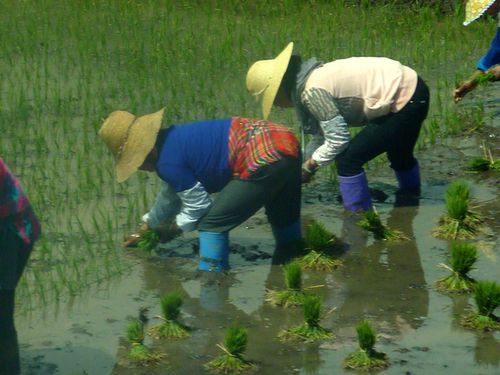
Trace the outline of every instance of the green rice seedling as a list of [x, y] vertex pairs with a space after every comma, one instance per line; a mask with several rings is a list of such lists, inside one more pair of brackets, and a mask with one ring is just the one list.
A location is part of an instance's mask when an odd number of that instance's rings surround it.
[[162, 361], [164, 355], [160, 353], [153, 352], [147, 347], [143, 344], [144, 340], [144, 323], [137, 319], [132, 319], [129, 323], [127, 327], [127, 337], [131, 345], [130, 349], [127, 356], [131, 363], [142, 366], [156, 364]]
[[335, 259], [324, 252], [333, 246], [337, 240], [335, 236], [327, 230], [323, 224], [314, 221], [306, 227], [305, 248], [307, 254], [295, 260], [305, 269], [323, 270], [328, 271], [337, 268], [342, 265], [342, 261]]
[[243, 354], [246, 349], [248, 339], [248, 335], [246, 329], [237, 326], [233, 326], [228, 328], [225, 334], [224, 345], [218, 344], [216, 345], [225, 353], [204, 365], [209, 369], [222, 374], [236, 374], [253, 367], [252, 363], [243, 358]]
[[285, 341], [291, 340], [308, 341], [313, 341], [333, 338], [334, 335], [328, 330], [320, 326], [321, 302], [321, 297], [314, 295], [309, 295], [305, 297], [303, 305], [305, 323], [298, 326], [282, 331], [279, 335], [280, 338]]
[[386, 354], [375, 351], [374, 347], [376, 340], [376, 336], [375, 332], [369, 323], [365, 320], [360, 323], [356, 328], [358, 338], [359, 348], [357, 351], [349, 355], [344, 361], [344, 367], [350, 369], [361, 369], [365, 370], [385, 368], [389, 366], [389, 362]]
[[490, 171], [488, 170], [500, 171], [500, 159], [494, 159], [489, 148], [487, 148], [483, 143], [483, 157], [476, 157], [472, 159], [469, 165], [470, 169], [474, 171]]
[[473, 313], [467, 314], [462, 318], [462, 323], [465, 327], [483, 331], [500, 330], [500, 318], [494, 315], [494, 310], [500, 306], [500, 285], [493, 281], [478, 281], [474, 290], [474, 299], [477, 307], [477, 311]]
[[306, 294], [302, 287], [302, 270], [300, 265], [296, 262], [290, 262], [283, 267], [285, 283], [285, 289], [276, 291], [272, 290], [268, 291], [266, 300], [274, 305], [279, 305], [285, 307], [302, 305]]
[[451, 246], [451, 254], [450, 259], [451, 267], [444, 264], [440, 265], [452, 273], [448, 276], [437, 281], [436, 285], [439, 291], [454, 293], [465, 293], [470, 292], [473, 290], [475, 282], [468, 274], [472, 269], [478, 257], [477, 249], [473, 244], [457, 243], [453, 243]]
[[181, 338], [189, 336], [188, 328], [182, 324], [178, 322], [181, 307], [183, 302], [180, 293], [176, 292], [172, 292], [163, 296], [161, 299], [161, 306], [163, 317], [157, 317], [164, 321], [160, 326], [151, 328], [150, 333], [156, 338]]
[[152, 229], [148, 229], [143, 233], [140, 234], [140, 237], [138, 243], [138, 247], [143, 250], [147, 252], [151, 252], [156, 246], [159, 242], [160, 238], [158, 233]]
[[436, 237], [448, 239], [464, 239], [474, 237], [477, 232], [481, 219], [479, 215], [469, 210], [470, 188], [464, 181], [454, 181], [447, 190], [445, 198], [446, 204], [446, 214], [440, 218], [438, 227], [434, 229], [433, 233]]
[[364, 212], [362, 220], [357, 223], [362, 228], [368, 231], [373, 233], [375, 239], [382, 240], [409, 240], [401, 231], [395, 230], [389, 228], [381, 222], [380, 216], [377, 211], [375, 209]]

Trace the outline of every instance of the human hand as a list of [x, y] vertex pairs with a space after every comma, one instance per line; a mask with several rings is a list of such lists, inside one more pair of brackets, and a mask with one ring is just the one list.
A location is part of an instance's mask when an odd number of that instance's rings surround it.
[[311, 181], [319, 166], [318, 165], [313, 159], [307, 159], [302, 165], [301, 183], [308, 183]]
[[141, 224], [137, 230], [133, 233], [127, 236], [124, 241], [122, 245], [122, 246], [126, 248], [131, 247], [137, 247], [140, 239], [141, 235], [149, 229], [149, 225], [146, 223], [141, 223]]
[[168, 225], [157, 228], [157, 232], [159, 233], [161, 243], [165, 243], [168, 242], [182, 234], [183, 230], [179, 228], [175, 222], [173, 222]]
[[453, 93], [453, 99], [455, 103], [457, 103], [468, 93], [474, 89], [477, 85], [477, 81], [473, 80], [469, 80], [465, 81], [461, 81], [454, 90]]

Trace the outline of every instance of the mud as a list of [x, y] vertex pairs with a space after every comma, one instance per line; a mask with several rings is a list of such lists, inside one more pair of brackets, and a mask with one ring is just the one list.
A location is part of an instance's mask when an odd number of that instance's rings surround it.
[[[409, 236], [411, 241], [393, 242], [376, 241], [356, 225], [357, 217], [345, 214], [338, 200], [338, 189], [323, 177], [303, 189], [303, 221], [313, 218], [321, 222], [344, 242], [344, 249], [336, 255], [343, 259], [344, 266], [330, 273], [304, 272], [304, 286], [322, 285], [313, 290], [324, 298], [324, 312], [330, 311], [321, 324], [334, 331], [336, 338], [315, 344], [284, 344], [277, 340], [278, 331], [302, 322], [302, 309], [284, 309], [264, 303], [266, 289], [283, 287], [282, 269], [271, 265], [274, 243], [264, 213], [260, 212], [231, 233], [232, 249], [230, 259], [232, 270], [228, 274], [210, 275], [197, 273], [197, 244], [195, 235], [188, 235], [159, 247], [151, 255], [135, 250], [124, 251], [123, 257], [130, 266], [128, 274], [98, 286], [75, 298], [50, 305], [16, 318], [21, 348], [23, 374], [49, 375], [56, 374], [120, 375], [137, 374], [206, 374], [203, 365], [221, 352], [215, 345], [222, 342], [225, 328], [236, 322], [248, 329], [249, 339], [246, 357], [255, 363], [259, 374], [312, 374], [351, 373], [342, 369], [342, 360], [357, 347], [355, 326], [362, 319], [370, 320], [378, 332], [377, 350], [387, 353], [392, 365], [378, 374], [499, 374], [500, 333], [477, 333], [460, 328], [459, 318], [473, 303], [471, 296], [449, 296], [438, 293], [434, 288], [435, 281], [447, 273], [437, 265], [447, 261], [448, 241], [434, 238], [431, 233], [444, 209], [444, 194], [449, 182], [458, 178], [465, 179], [471, 186], [473, 202], [486, 219], [483, 231], [475, 240], [480, 252], [476, 269], [472, 273], [473, 278], [500, 281], [498, 240], [500, 203], [498, 198], [499, 172], [480, 174], [467, 172], [468, 157], [481, 155], [480, 146], [486, 141], [496, 158], [500, 157], [498, 146], [499, 126], [497, 112], [495, 126], [467, 135], [462, 135], [417, 152], [422, 172], [422, 196], [415, 207], [395, 207], [396, 180], [386, 164], [367, 171], [371, 187], [380, 193], [375, 204], [384, 222]], [[161, 323], [155, 316], [160, 314], [159, 299], [162, 293], [179, 290], [184, 298], [181, 320], [193, 330], [187, 339], [158, 341], [147, 337], [146, 344], [166, 354], [166, 366], [143, 368], [124, 367], [122, 359], [126, 350], [125, 331], [128, 319], [137, 316], [141, 308], [148, 308], [149, 326]], [[500, 100], [489, 100], [488, 105], [493, 116]]]

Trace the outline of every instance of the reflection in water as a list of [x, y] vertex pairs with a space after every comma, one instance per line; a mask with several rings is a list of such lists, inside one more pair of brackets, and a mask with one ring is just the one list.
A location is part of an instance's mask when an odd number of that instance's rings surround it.
[[[339, 318], [353, 324], [366, 317], [378, 321], [383, 327], [388, 326], [392, 334], [403, 334], [409, 330], [414, 330], [420, 327], [428, 312], [429, 298], [416, 241], [401, 241], [397, 242], [375, 241], [365, 248], [366, 234], [355, 235], [361, 231], [352, 224], [353, 219], [349, 217], [344, 223], [344, 240], [353, 244], [345, 259], [346, 263], [343, 269], [347, 293], [344, 304], [340, 307], [337, 314]], [[413, 238], [413, 220], [417, 213], [418, 207], [397, 207], [393, 208], [387, 220], [387, 225], [392, 228], [400, 230], [409, 237]]]
[[498, 367], [500, 360], [500, 341], [495, 337], [493, 333], [488, 333], [486, 334], [478, 335], [474, 355], [475, 362], [480, 365], [487, 366], [485, 365], [491, 366]]

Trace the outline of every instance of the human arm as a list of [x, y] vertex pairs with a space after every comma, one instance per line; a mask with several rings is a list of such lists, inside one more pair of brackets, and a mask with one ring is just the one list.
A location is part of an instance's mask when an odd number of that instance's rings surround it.
[[471, 75], [467, 80], [460, 82], [454, 90], [453, 95], [453, 99], [455, 103], [456, 103], [463, 99], [464, 96], [476, 88], [480, 83], [485, 82], [500, 81], [500, 65], [496, 65], [485, 71], [478, 70]]
[[142, 216], [142, 222], [135, 232], [129, 235], [124, 242], [124, 247], [128, 247], [135, 246], [138, 242], [142, 234], [151, 229], [156, 231], [160, 237], [160, 241], [165, 242], [175, 237], [181, 232], [173, 220], [180, 210], [181, 202], [174, 189], [172, 186], [162, 181], [161, 189], [158, 193], [154, 204], [150, 211]]
[[[307, 155], [306, 160], [303, 164], [303, 182], [309, 182], [304, 180], [304, 171], [307, 175], [310, 170], [309, 177], [321, 166], [326, 165], [332, 162], [338, 154], [342, 152], [347, 146], [351, 138], [347, 123], [339, 111], [335, 102], [335, 98], [326, 90], [318, 88], [313, 88], [304, 92], [302, 99], [305, 105], [311, 113], [318, 121], [322, 132], [321, 136], [314, 135], [312, 145], [318, 145], [313, 152], [312, 147], [308, 144], [309, 152], [311, 156]], [[324, 141], [318, 146], [320, 139]]]

